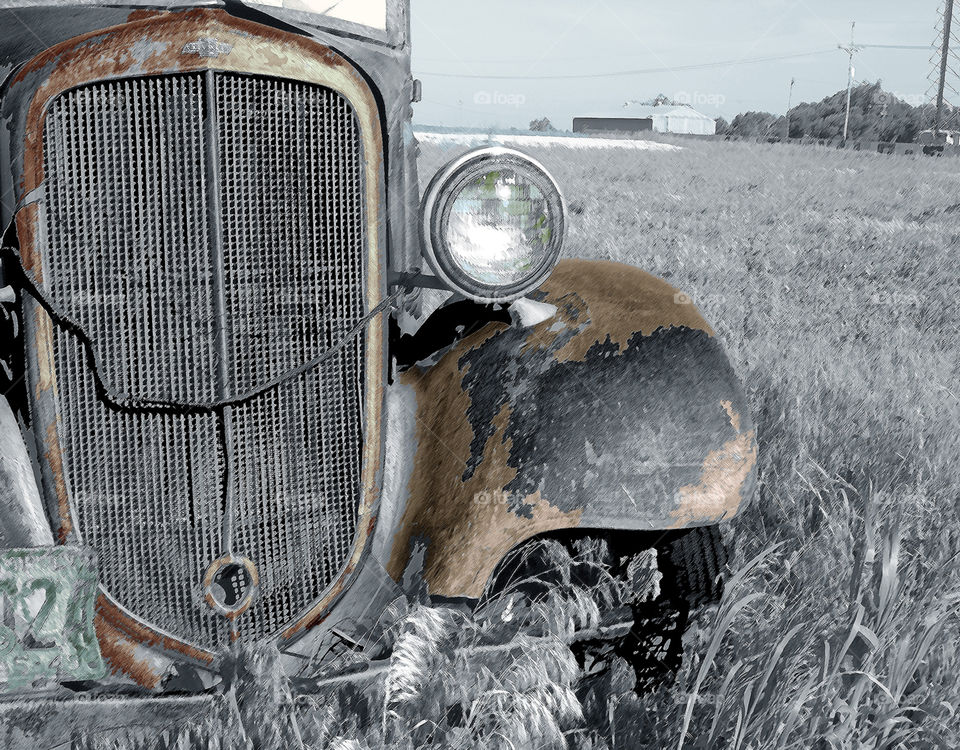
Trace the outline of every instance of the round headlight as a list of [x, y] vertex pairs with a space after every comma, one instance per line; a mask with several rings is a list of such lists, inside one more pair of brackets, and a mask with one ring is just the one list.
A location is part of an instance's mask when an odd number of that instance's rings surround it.
[[423, 227], [425, 254], [433, 270], [446, 284], [470, 298], [482, 302], [505, 302], [516, 298], [540, 284], [555, 266], [562, 247], [564, 231], [564, 211], [562, 198], [554, 180], [538, 162], [519, 152], [507, 148], [493, 147], [470, 152], [447, 165], [432, 181], [425, 195], [423, 207]]

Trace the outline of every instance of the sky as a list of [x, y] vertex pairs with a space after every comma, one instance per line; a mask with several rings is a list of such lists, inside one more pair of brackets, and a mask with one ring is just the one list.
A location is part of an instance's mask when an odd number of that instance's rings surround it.
[[[625, 101], [645, 101], [661, 93], [672, 99], [686, 101], [703, 113], [730, 119], [739, 112], [755, 110], [783, 113], [787, 108], [791, 78], [795, 79], [791, 102], [816, 101], [846, 87], [848, 58], [836, 45], [849, 44], [851, 21], [856, 21], [856, 44], [933, 45], [941, 0], [673, 0], [645, 1], [609, 0], [484, 0], [464, 3], [451, 0], [412, 0], [412, 67], [423, 86], [423, 99], [414, 109], [414, 123], [464, 127], [526, 127], [532, 119], [547, 116], [558, 129], [571, 129], [573, 116], [616, 113]], [[932, 49], [866, 48], [855, 55], [855, 82], [882, 80], [884, 88], [914, 105], [927, 101]], [[596, 77], [551, 77], [589, 74]], [[629, 74], [598, 77], [610, 72]]]

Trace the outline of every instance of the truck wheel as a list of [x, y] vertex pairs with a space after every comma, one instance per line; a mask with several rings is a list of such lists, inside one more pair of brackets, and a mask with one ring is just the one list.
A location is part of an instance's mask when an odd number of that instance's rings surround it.
[[712, 604], [720, 600], [723, 590], [723, 574], [727, 561], [727, 554], [718, 526], [690, 528], [663, 540], [657, 545], [659, 565], [664, 576], [663, 587], [672, 598], [685, 601], [691, 608]]
[[646, 549], [634, 534], [608, 539], [592, 536], [563, 539], [537, 539], [512, 552], [499, 566], [478, 611], [490, 621], [507, 614], [515, 630], [527, 615], [537, 615], [538, 605], [550, 598], [575, 602], [585, 593], [595, 602], [602, 616], [619, 612], [625, 624], [610, 637], [574, 641], [571, 645], [588, 683], [604, 674], [618, 657], [629, 662], [636, 676], [635, 691], [645, 694], [670, 682], [682, 662], [682, 636], [687, 626], [690, 608], [720, 595], [719, 574], [723, 567], [722, 542], [708, 530], [695, 529], [674, 534]]
[[651, 602], [637, 602], [634, 606], [634, 627], [619, 648], [619, 653], [633, 666], [636, 677], [636, 692], [641, 694], [652, 691], [670, 682], [681, 666], [683, 651], [682, 637], [692, 616], [699, 608], [719, 602], [723, 591], [723, 574], [727, 560], [726, 550], [718, 527], [710, 526], [685, 530], [660, 540], [656, 545], [658, 567], [662, 575], [659, 597]]

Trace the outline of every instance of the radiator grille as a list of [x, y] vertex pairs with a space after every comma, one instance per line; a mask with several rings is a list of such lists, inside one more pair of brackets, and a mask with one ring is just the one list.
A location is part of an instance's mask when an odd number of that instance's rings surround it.
[[[327, 350], [364, 315], [364, 191], [359, 126], [351, 105], [336, 92], [316, 85], [228, 73], [195, 73], [97, 83], [69, 91], [54, 101], [45, 123], [46, 245], [43, 260], [45, 289], [53, 301], [91, 336], [102, 380], [116, 391], [143, 399], [197, 403], [254, 390]], [[223, 622], [201, 602], [200, 585], [206, 566], [221, 554], [226, 476], [232, 476], [236, 505], [233, 550], [255, 562], [261, 577], [261, 594], [239, 624], [242, 636], [272, 634], [299, 615], [338, 576], [353, 546], [360, 498], [364, 344], [359, 336], [323, 364], [233, 408], [233, 444], [226, 445], [220, 412], [180, 413], [112, 409], [98, 394], [85, 354], [74, 333], [57, 328], [53, 341], [64, 467], [76, 525], [85, 542], [100, 550], [103, 585], [120, 604], [158, 628], [211, 648], [221, 643]]]

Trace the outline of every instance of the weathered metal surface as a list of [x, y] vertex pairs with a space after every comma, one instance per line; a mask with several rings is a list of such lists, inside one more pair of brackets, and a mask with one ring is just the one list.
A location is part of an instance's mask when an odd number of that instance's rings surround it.
[[[385, 630], [395, 623], [395, 614], [406, 611], [407, 603], [404, 590], [385, 571], [373, 554], [367, 554], [360, 563], [348, 591], [316, 627], [305, 630], [303, 637], [285, 647], [282, 654], [288, 665], [287, 674], [294, 674], [316, 668], [320, 663], [338, 664], [337, 657], [343, 654], [346, 641], [362, 649], [367, 656], [384, 654], [389, 640], [384, 637]], [[384, 616], [389, 611], [392, 615]]]
[[[241, 73], [264, 73], [272, 76], [312, 82], [327, 86], [343, 94], [356, 106], [364, 126], [365, 145], [370, 154], [382, 154], [381, 132], [377, 107], [372, 92], [360, 73], [346, 60], [331, 49], [308, 39], [232, 17], [223, 11], [214, 9], [195, 9], [154, 15], [141, 20], [81, 36], [55, 46], [38, 55], [17, 71], [10, 84], [11, 93], [24, 84], [34, 92], [23, 120], [23, 172], [16, 190], [19, 199], [32, 190], [43, 180], [42, 145], [44, 116], [51, 100], [67, 89], [86, 82], [211, 69]], [[230, 53], [216, 58], [200, 58], [182, 49], [199, 38], [209, 38], [232, 46]], [[375, 157], [371, 162], [370, 190], [377, 190], [379, 182], [375, 173], [381, 165]]]
[[[353, 553], [342, 573], [338, 578], [326, 591], [324, 597], [296, 622], [281, 633], [282, 641], [292, 641], [302, 636], [311, 628], [323, 622], [329, 614], [337, 599], [343, 594], [355, 575], [377, 522], [376, 513], [367, 513], [361, 520], [366, 522], [358, 530], [358, 540]], [[383, 473], [378, 470], [375, 480], [365, 487], [369, 494], [380, 500], [380, 479]]]
[[16, 419], [6, 398], [0, 395], [0, 548], [35, 547], [53, 544], [53, 539], [29, 456]]
[[[416, 173], [416, 149], [410, 128], [413, 79], [410, 73], [409, 35], [403, 34], [388, 45], [354, 34], [342, 34], [312, 22], [302, 14], [281, 8], [261, 8], [266, 14], [234, 4], [222, 12], [239, 15], [313, 40], [336, 50], [362, 71], [380, 98], [386, 147], [386, 160], [389, 164], [387, 204], [384, 213], [391, 217], [384, 230], [389, 234], [389, 253], [391, 268], [404, 271], [420, 264], [420, 253], [415, 222], [419, 204]], [[96, 5], [18, 7], [14, 10], [4, 10], [10, 3], [0, 2], [0, 24], [13, 28], [30, 28], [34, 33], [0, 35], [0, 80], [6, 79], [9, 73], [47, 48], [78, 35], [114, 26], [125, 21], [139, 21], [168, 12], [154, 9], [164, 5], [183, 6], [173, 0], [166, 3], [135, 0], [127, 8]], [[5, 152], [0, 163], [0, 190], [3, 194], [18, 181], [22, 163], [22, 139], [11, 131], [22, 127], [23, 87], [5, 94], [0, 127], [12, 132], [10, 140], [0, 137], [0, 152]], [[398, 29], [406, 28], [409, 22], [407, 3], [397, 3], [391, 13]], [[13, 202], [0, 201], [0, 217], [4, 226], [9, 220]], [[137, 4], [154, 7], [134, 9]]]
[[[384, 189], [382, 127], [377, 101], [363, 76], [337, 52], [308, 39], [234, 18], [219, 9], [150, 14], [135, 22], [67, 41], [50, 49], [20, 69], [10, 89], [13, 99], [30, 104], [17, 111], [5, 106], [13, 126], [13, 138], [24, 145], [16, 187], [17, 199], [39, 199], [22, 207], [17, 217], [18, 235], [27, 270], [38, 280], [43, 279], [43, 191], [32, 192], [43, 183], [42, 135], [47, 107], [62, 91], [92, 81], [120, 79], [127, 77], [213, 69], [266, 75], [319, 84], [341, 92], [354, 106], [361, 124], [366, 190], [364, 216], [368, 250], [364, 259], [368, 310], [379, 304], [384, 292]], [[345, 567], [322, 597], [301, 618], [281, 633], [284, 640], [298, 637], [306, 627], [321, 620], [344, 589], [358, 563], [374, 523], [382, 460], [382, 429], [380, 423], [385, 363], [382, 315], [369, 323], [366, 336], [364, 432], [359, 531]], [[34, 304], [27, 326], [29, 366], [36, 375], [35, 432], [43, 438], [41, 461], [45, 488], [52, 497], [60, 523], [57, 536], [62, 543], [72, 538], [72, 514], [64, 476], [61, 443], [57, 436], [56, 389], [49, 316]], [[98, 630], [104, 640], [104, 650], [114, 665], [142, 684], [156, 686], [159, 678], [150, 658], [137, 657], [131, 644], [152, 644], [174, 656], [181, 655], [198, 662], [209, 663], [212, 655], [135, 621], [104, 596], [98, 609]], [[231, 48], [214, 59], [183, 52], [197, 38], [212, 38]]]
[[[673, 288], [635, 269], [609, 264], [565, 260], [533, 299], [556, 308], [556, 314], [531, 326], [494, 322], [459, 342], [434, 365], [405, 371], [391, 387], [400, 409], [396, 434], [410, 441], [382, 479], [379, 460], [364, 463], [367, 496], [377, 496], [381, 482], [396, 505], [383, 510], [381, 528], [399, 529], [393, 539], [378, 536], [377, 554], [397, 581], [420, 564], [432, 594], [477, 597], [494, 566], [511, 547], [538, 532], [577, 526], [645, 529], [693, 526], [732, 516], [753, 491], [757, 444], [743, 397], [713, 332], [691, 305], [677, 302]], [[60, 89], [96, 79], [213, 68], [249, 72], [257, 66], [273, 75], [297, 78], [330, 66], [337, 53], [317, 60], [316, 43], [232, 18], [222, 10], [136, 13], [132, 25], [93, 33], [50, 50], [20, 71], [4, 107], [12, 136], [12, 166], [19, 201], [43, 180], [37, 144], [44, 110]], [[416, 263], [402, 207], [416, 201], [415, 146], [409, 128], [409, 70], [402, 65], [406, 52], [372, 51], [355, 41], [341, 40], [374, 81], [390, 81], [382, 93], [388, 137], [392, 210], [372, 219], [374, 228], [391, 234], [391, 255], [411, 261], [393, 266], [407, 271]], [[100, 641], [115, 670], [146, 686], [157, 687], [174, 656], [210, 664], [212, 655], [149, 629], [102, 597], [96, 618]], [[37, 307], [31, 328], [37, 391], [44, 485], [61, 520], [60, 542], [75, 536], [59, 454], [49, 318]], [[378, 512], [371, 507], [344, 573], [309, 614], [282, 634], [291, 641], [325, 619], [358, 565]], [[27, 266], [41, 280], [41, 203], [23, 206], [16, 220]], [[362, 89], [368, 85], [352, 66], [343, 63], [344, 82]], [[207, 58], [194, 52], [197, 40], [211, 40], [220, 54]], [[370, 355], [379, 357], [386, 347], [379, 329], [368, 340]], [[366, 443], [380, 451], [382, 426], [368, 433]], [[372, 404], [382, 402], [383, 382], [369, 384]], [[366, 136], [382, 139], [380, 126], [367, 129]], [[376, 198], [381, 207], [387, 197], [380, 181]], [[374, 114], [378, 105], [370, 96], [365, 105]], [[382, 360], [367, 372], [382, 372]], [[34, 98], [31, 108], [17, 106]]]
[[114, 675], [125, 677], [142, 686], [152, 689], [159, 687], [162, 679], [175, 660], [186, 660], [201, 666], [210, 666], [214, 661], [214, 656], [208, 651], [194, 647], [170, 636], [160, 633], [126, 613], [105, 595], [101, 593], [97, 599], [94, 622], [101, 651]]
[[[73, 737], [95, 737], [105, 743], [115, 739], [118, 747], [165, 747], [164, 734], [176, 736], [179, 728], [191, 725], [201, 725], [203, 721], [224, 711], [226, 699], [223, 695], [208, 695], [155, 698], [114, 698], [91, 700], [36, 698], [22, 697], [15, 702], [0, 703], [0, 747], [22, 750], [46, 750], [71, 747]], [[174, 742], [173, 747], [199, 747], [186, 732], [183, 745]], [[195, 738], [202, 741], [202, 734]]]
[[160, 688], [163, 677], [168, 673], [174, 661], [159, 650], [139, 642], [98, 613], [95, 619], [96, 633], [101, 652], [110, 669], [111, 674], [122, 681], [129, 681], [151, 690]]
[[45, 224], [40, 217], [41, 207], [36, 203], [29, 203], [21, 208], [17, 213], [15, 218], [17, 235], [21, 248], [21, 256], [24, 267], [34, 273], [37, 283], [42, 282], [42, 269], [37, 255], [38, 250], [44, 243], [43, 233]]
[[[232, 555], [226, 555], [212, 562], [203, 579], [204, 599], [211, 608], [221, 613], [229, 620], [234, 620], [246, 611], [252, 602], [259, 585], [259, 572], [250, 560]], [[240, 565], [245, 569], [249, 577], [246, 589], [240, 593], [239, 601], [232, 606], [217, 599], [213, 591], [215, 578], [222, 568], [228, 565]]]
[[[59, 429], [75, 523], [86, 542], [103, 551], [102, 582], [115, 599], [159, 628], [207, 647], [224, 640], [225, 622], [197, 605], [196, 584], [213, 559], [230, 550], [255, 561], [265, 580], [259, 595], [236, 625], [239, 636], [258, 637], [286, 628], [332, 582], [352, 550], [356, 531], [362, 436], [363, 341], [358, 334], [364, 315], [363, 159], [353, 107], [329, 89], [291, 81], [209, 72], [83, 85], [56, 99], [47, 115], [45, 200], [49, 251], [43, 254], [46, 297], [88, 333], [97, 361], [91, 365], [72, 332], [56, 326], [54, 358], [61, 407]], [[185, 404], [253, 390], [275, 378], [282, 381], [267, 393], [224, 410], [220, 426], [215, 414], [142, 413], [98, 395], [92, 372], [112, 391]], [[341, 342], [350, 342], [332, 358], [294, 378], [283, 375]], [[201, 126], [201, 103], [209, 116]]]
[[556, 315], [529, 327], [494, 322], [459, 342], [433, 366], [412, 368], [398, 378], [398, 386], [415, 392], [417, 460], [409, 481], [408, 500], [394, 540], [388, 570], [399, 581], [409, 565], [421, 565], [431, 594], [479, 597], [494, 566], [512, 546], [540, 532], [566, 528], [664, 529], [703, 525], [732, 517], [753, 492], [756, 455], [755, 435], [743, 393], [718, 340], [694, 306], [667, 283], [633, 267], [608, 262], [566, 260], [531, 298], [556, 307]]

